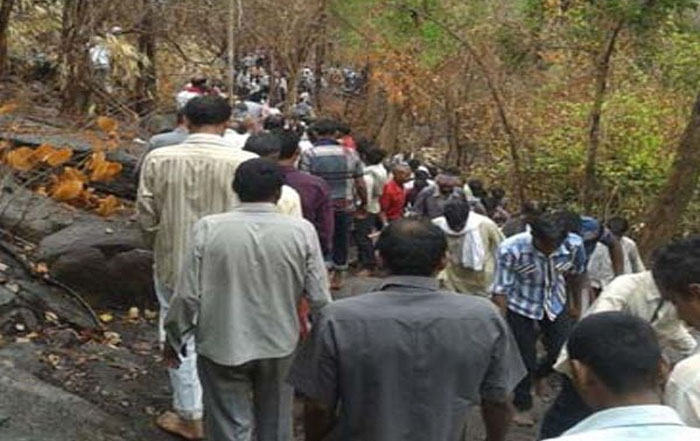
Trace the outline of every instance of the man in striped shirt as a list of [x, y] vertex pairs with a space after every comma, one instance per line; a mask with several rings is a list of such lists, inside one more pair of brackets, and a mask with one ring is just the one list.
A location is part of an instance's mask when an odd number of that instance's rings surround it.
[[[231, 186], [237, 167], [244, 161], [257, 157], [255, 154], [232, 148], [222, 137], [231, 113], [231, 108], [223, 98], [211, 96], [190, 99], [184, 110], [190, 136], [180, 145], [158, 149], [149, 154], [145, 159], [140, 179], [137, 203], [140, 223], [148, 243], [153, 246], [155, 265], [155, 289], [161, 307], [160, 314], [159, 339], [164, 342], [163, 321], [167, 313], [177, 277], [189, 245], [193, 225], [204, 216], [228, 211], [238, 204], [238, 199]], [[188, 439], [199, 439], [203, 438], [202, 421], [202, 391], [197, 374], [194, 341], [191, 337], [186, 343], [186, 354], [179, 369], [170, 369], [174, 412], [167, 412], [158, 418], [157, 423], [163, 429]]]
[[[530, 412], [533, 406], [531, 390], [533, 378], [540, 379], [549, 374], [572, 325], [567, 312], [567, 283], [571, 283], [575, 303], [580, 303], [581, 276], [586, 270], [586, 257], [582, 239], [574, 234], [569, 234], [565, 216], [556, 213], [541, 216], [530, 223], [531, 231], [516, 235], [501, 243], [498, 254], [495, 282], [491, 289], [493, 300], [504, 312], [515, 337], [528, 373], [515, 390], [514, 405], [517, 411], [514, 421], [521, 425], [533, 425], [534, 421]], [[539, 332], [543, 335], [546, 357], [538, 363], [536, 345]], [[579, 305], [573, 305], [573, 310], [577, 310]]]
[[364, 166], [355, 150], [349, 149], [338, 144], [336, 138], [338, 127], [337, 123], [332, 120], [323, 119], [317, 122], [311, 127], [311, 131], [315, 138], [314, 147], [303, 152], [299, 164], [299, 169], [308, 172], [325, 180], [330, 188], [334, 211], [334, 230], [332, 256], [326, 256], [330, 260], [335, 271], [331, 287], [338, 290], [341, 286], [343, 273], [348, 269], [348, 251], [350, 239], [350, 233], [353, 217], [360, 218], [367, 218], [367, 190], [364, 178]]

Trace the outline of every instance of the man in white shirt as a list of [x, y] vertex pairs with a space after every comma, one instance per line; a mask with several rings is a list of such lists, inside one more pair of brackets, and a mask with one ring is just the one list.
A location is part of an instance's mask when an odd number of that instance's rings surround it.
[[[180, 271], [189, 244], [192, 226], [203, 216], [228, 211], [239, 203], [230, 185], [238, 165], [257, 156], [251, 153], [231, 148], [222, 136], [231, 113], [231, 107], [222, 97], [206, 96], [191, 99], [185, 107], [184, 112], [190, 134], [183, 144], [158, 149], [148, 154], [144, 161], [141, 174], [137, 200], [138, 218], [147, 242], [153, 246], [155, 287], [160, 306], [159, 339], [164, 343], [165, 335], [163, 325], [175, 287], [176, 276]], [[187, 439], [199, 439], [203, 438], [201, 388], [196, 370], [196, 358], [193, 338], [185, 339], [188, 356], [183, 358], [180, 369], [169, 371], [173, 393], [173, 407], [175, 412], [166, 412], [157, 419], [157, 424], [163, 429]]]
[[[626, 219], [619, 217], [613, 217], [607, 223], [607, 227], [611, 232], [620, 242], [623, 252], [624, 274], [630, 274], [643, 272], [646, 268], [642, 260], [635, 241], [625, 235], [629, 229], [629, 224]], [[611, 283], [615, 276], [611, 262], [609, 249], [603, 243], [598, 243], [589, 261], [588, 270], [592, 286], [597, 289], [601, 290]]]
[[[700, 235], [691, 238], [673, 243], [664, 248], [656, 258], [656, 263], [663, 265], [664, 270], [655, 275], [663, 296], [675, 305], [680, 318], [700, 332]], [[675, 408], [685, 422], [694, 427], [700, 427], [700, 353], [678, 363], [671, 374], [666, 390], [665, 400], [668, 405]]]
[[303, 294], [315, 312], [331, 301], [324, 260], [315, 228], [307, 220], [279, 214], [274, 204], [280, 199], [284, 176], [279, 166], [270, 160], [261, 158], [245, 162], [237, 169], [233, 186], [242, 203], [229, 212], [205, 217], [195, 224], [188, 253], [166, 321], [167, 343], [164, 353], [166, 360], [175, 367], [180, 364], [179, 354], [186, 350], [185, 339], [192, 334], [196, 335], [199, 371], [204, 393], [206, 436], [211, 441], [249, 441], [254, 427], [258, 441], [289, 441], [293, 439], [292, 420], [293, 388], [284, 382], [301, 332], [296, 307]]
[[572, 331], [567, 345], [570, 356], [569, 364], [575, 386], [587, 405], [597, 411], [568, 430], [557, 441], [688, 441], [700, 439], [700, 429], [685, 426], [676, 412], [670, 407], [661, 405], [661, 387], [667, 367], [654, 330], [645, 320], [622, 312], [605, 312], [586, 317]]
[[372, 148], [366, 153], [365, 158], [364, 179], [367, 192], [367, 216], [354, 219], [354, 237], [358, 250], [358, 258], [361, 268], [361, 270], [358, 276], [370, 276], [376, 265], [375, 258], [374, 245], [371, 236], [381, 223], [382, 225], [380, 199], [382, 195], [384, 186], [388, 180], [388, 173], [382, 162], [386, 155], [386, 152], [378, 148]]

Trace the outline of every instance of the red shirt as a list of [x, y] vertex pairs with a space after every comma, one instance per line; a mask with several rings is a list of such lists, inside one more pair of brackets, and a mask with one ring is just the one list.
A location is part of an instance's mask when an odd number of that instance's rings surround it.
[[382, 211], [390, 221], [400, 219], [403, 215], [406, 202], [406, 193], [402, 185], [399, 184], [393, 179], [384, 186], [382, 195], [380, 201]]

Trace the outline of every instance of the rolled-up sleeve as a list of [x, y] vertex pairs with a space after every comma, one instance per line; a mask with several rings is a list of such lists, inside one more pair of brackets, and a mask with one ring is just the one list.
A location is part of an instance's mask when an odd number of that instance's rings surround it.
[[332, 323], [328, 316], [324, 314], [327, 308], [321, 311], [320, 319], [313, 329], [310, 338], [303, 343], [290, 369], [287, 380], [298, 391], [308, 398], [320, 403], [330, 410], [335, 409], [339, 399], [337, 347], [333, 337]]
[[509, 297], [514, 289], [516, 280], [516, 274], [513, 267], [515, 261], [515, 257], [512, 252], [508, 248], [501, 246], [498, 251], [497, 265], [495, 279], [491, 289], [492, 295], [499, 295]]
[[203, 247], [206, 242], [206, 222], [198, 221], [193, 228], [193, 239], [184, 261], [165, 321], [166, 340], [174, 349], [181, 351], [183, 347], [183, 342], [186, 336], [193, 332], [196, 326], [200, 308], [202, 291], [201, 276], [201, 270]]
[[493, 319], [496, 323], [496, 327], [499, 334], [492, 348], [489, 365], [485, 376], [480, 386], [480, 392], [482, 400], [497, 402], [504, 402], [527, 373], [516, 343], [508, 326], [503, 318], [499, 315], [495, 313]]

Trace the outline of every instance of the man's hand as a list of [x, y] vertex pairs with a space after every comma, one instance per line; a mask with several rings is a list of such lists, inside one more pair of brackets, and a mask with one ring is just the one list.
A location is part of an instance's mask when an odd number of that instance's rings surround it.
[[495, 294], [493, 294], [491, 298], [492, 302], [497, 306], [503, 317], [506, 317], [507, 313], [507, 297], [503, 295]]
[[163, 359], [164, 364], [169, 368], [174, 369], [178, 369], [181, 364], [181, 360], [178, 354], [175, 349], [166, 342], [163, 349], [162, 353]]
[[569, 317], [575, 321], [576, 321], [580, 320], [581, 316], [581, 311], [580, 307], [573, 305], [575, 304], [570, 304], [568, 307], [568, 313]]

